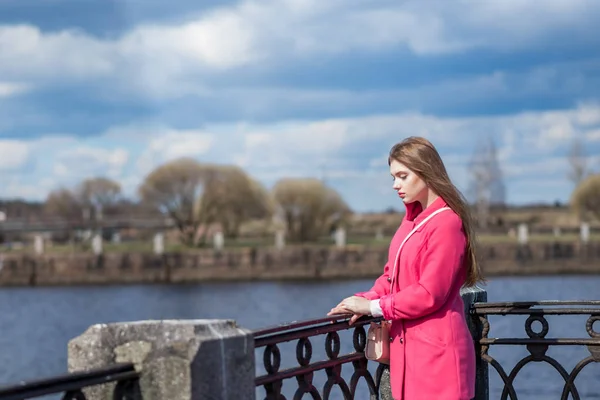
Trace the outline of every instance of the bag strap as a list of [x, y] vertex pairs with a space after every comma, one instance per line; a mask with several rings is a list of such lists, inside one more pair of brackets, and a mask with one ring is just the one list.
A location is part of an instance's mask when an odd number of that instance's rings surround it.
[[396, 276], [396, 270], [399, 259], [400, 252], [403, 246], [406, 242], [415, 232], [435, 215], [446, 210], [452, 210], [448, 207], [444, 207], [435, 211], [427, 217], [411, 230], [401, 243], [398, 249], [394, 263], [394, 265], [391, 282], [390, 287], [390, 293], [394, 283]]

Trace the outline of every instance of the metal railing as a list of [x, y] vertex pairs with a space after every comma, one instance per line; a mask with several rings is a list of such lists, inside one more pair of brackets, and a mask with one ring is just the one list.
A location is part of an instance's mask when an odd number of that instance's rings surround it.
[[77, 372], [25, 383], [8, 387], [0, 387], [0, 400], [21, 400], [35, 398], [55, 394], [62, 394], [62, 400], [87, 400], [84, 389], [108, 383], [114, 383], [114, 389], [112, 389], [112, 400], [138, 400], [142, 399], [138, 381], [139, 375], [132, 364], [123, 364], [106, 368], [91, 370], [84, 372]]
[[[484, 367], [488, 365], [495, 370], [501, 381], [500, 396], [495, 398], [517, 400], [519, 393], [515, 386], [515, 380], [524, 367], [531, 363], [547, 363], [557, 371], [565, 382], [557, 388], [561, 400], [582, 398], [576, 386], [576, 379], [585, 367], [594, 363], [600, 363], [600, 333], [593, 325], [600, 320], [600, 301], [539, 301], [531, 302], [474, 303], [470, 308], [469, 317], [474, 332], [474, 343]], [[299, 399], [308, 392], [315, 399], [329, 399], [333, 386], [339, 386], [345, 400], [355, 399], [357, 383], [362, 379], [367, 383], [370, 399], [379, 399], [381, 395], [383, 371], [388, 368], [379, 364], [374, 375], [369, 372], [369, 365], [363, 353], [365, 345], [365, 325], [378, 319], [362, 318], [352, 327], [348, 326], [347, 320], [338, 318], [325, 318], [292, 323], [255, 331], [255, 347], [263, 352], [262, 363], [265, 372], [256, 377], [255, 385], [266, 393], [265, 400], [287, 398], [282, 392], [283, 383], [296, 381], [293, 399]], [[585, 323], [580, 327], [589, 337], [574, 337], [550, 338], [547, 315], [585, 316]], [[524, 325], [526, 337], [494, 338], [489, 336], [491, 325], [488, 316], [505, 316], [520, 315], [527, 317]], [[570, 371], [554, 357], [548, 355], [549, 346], [582, 346], [589, 351]], [[524, 346], [529, 353], [509, 369], [489, 353], [490, 346]], [[296, 355], [295, 366], [281, 369], [282, 352], [279, 347], [287, 342], [295, 343]], [[340, 356], [340, 332], [351, 330], [353, 351]], [[325, 359], [314, 361], [312, 357], [313, 342], [325, 334]], [[313, 381], [314, 374], [324, 370], [326, 381], [320, 390]], [[344, 364], [351, 364], [351, 377], [345, 380], [339, 372]], [[488, 373], [484, 373], [485, 379], [477, 382], [478, 387], [485, 385], [485, 393], [489, 393]], [[543, 383], [544, 390], [549, 385]], [[541, 327], [534, 327], [536, 323]], [[555, 382], [548, 382], [555, 386]]]
[[0, 233], [48, 232], [53, 232], [96, 229], [100, 228], [117, 230], [122, 229], [137, 229], [160, 230], [175, 228], [174, 220], [168, 218], [146, 217], [112, 217], [108, 216], [100, 220], [49, 218], [32, 220], [13, 218], [0, 222]]
[[[481, 358], [497, 372], [503, 383], [501, 400], [509, 399], [515, 400], [519, 397], [513, 382], [525, 366], [531, 363], [546, 363], [553, 367], [560, 375], [564, 381], [560, 400], [566, 400], [570, 398], [576, 400], [581, 398], [575, 383], [577, 377], [585, 367], [593, 363], [600, 363], [600, 332], [594, 329], [594, 325], [597, 321], [600, 327], [600, 301], [539, 301], [529, 302], [475, 303], [472, 308], [472, 315], [477, 317], [482, 325], [482, 333], [479, 343], [481, 350]], [[551, 315], [564, 316], [586, 316], [585, 323], [581, 330], [587, 332], [588, 338], [577, 337], [569, 338], [553, 338], [547, 337], [550, 329], [550, 325], [546, 317]], [[501, 316], [518, 315], [527, 316], [524, 326], [527, 337], [519, 338], [489, 338], [491, 324], [488, 317], [493, 315]], [[589, 355], [580, 360], [570, 372], [555, 358], [547, 354], [549, 346], [584, 346], [589, 351]], [[493, 357], [489, 353], [490, 346], [506, 346], [525, 346], [529, 354], [519, 360], [513, 368], [507, 373], [504, 367]], [[541, 326], [536, 330], [532, 325], [537, 322]]]
[[[329, 399], [335, 386], [339, 387], [344, 399], [354, 399], [358, 384], [362, 379], [366, 383], [371, 399], [378, 399], [384, 366], [380, 364], [374, 375], [368, 370], [368, 360], [363, 356], [366, 343], [366, 326], [372, 321], [379, 321], [381, 318], [361, 318], [353, 325], [349, 327], [347, 318], [338, 316], [292, 323], [254, 331], [255, 349], [263, 349], [263, 366], [266, 374], [257, 376], [255, 381], [256, 387], [262, 387], [266, 393], [266, 400], [285, 399], [282, 388], [284, 381], [295, 378], [298, 386], [292, 398], [299, 399], [306, 394], [310, 394], [313, 399]], [[280, 345], [287, 342], [295, 342], [296, 365], [289, 368], [281, 369], [281, 356]], [[313, 341], [324, 334], [326, 359], [313, 361]], [[349, 330], [352, 334], [352, 350], [346, 354], [341, 354], [341, 344], [340, 333]], [[325, 381], [320, 391], [313, 382], [314, 372], [325, 372]], [[351, 377], [347, 380], [342, 377], [341, 370], [343, 365], [349, 365], [352, 369]]]
[[[542, 397], [579, 400], [589, 394], [577, 389], [578, 377], [589, 365], [600, 362], [600, 301], [535, 301], [537, 302], [465, 303], [470, 327], [479, 356], [477, 388], [489, 389], [487, 369], [493, 369], [501, 384], [499, 391], [493, 398], [517, 400], [521, 389], [514, 382], [526, 366], [532, 363], [546, 363], [556, 371], [561, 381], [553, 380], [528, 390], [540, 391], [551, 385], [558, 391], [557, 396], [538, 393]], [[259, 397], [268, 400], [299, 399], [307, 397], [323, 400], [336, 398], [351, 399], [384, 399], [389, 397], [389, 369], [382, 364], [370, 363], [364, 356], [366, 341], [366, 326], [381, 319], [363, 317], [350, 327], [346, 316], [336, 316], [284, 324], [257, 330], [253, 334], [257, 360], [254, 387]], [[8, 387], [0, 387], [0, 400], [20, 400], [62, 393], [62, 399], [85, 400], [87, 391], [100, 390], [116, 400], [138, 400], [142, 398], [139, 383], [139, 374], [131, 364], [122, 364], [113, 367], [69, 374]], [[490, 317], [501, 318], [526, 317], [524, 325], [525, 336], [495, 338], [490, 336]], [[571, 316], [584, 319], [580, 325], [581, 337], [550, 337], [550, 320], [555, 316], [564, 321]], [[570, 369], [550, 353], [549, 348], [564, 348], [568, 346], [577, 346], [587, 353]], [[528, 354], [523, 357], [517, 355], [516, 363], [500, 362], [500, 358], [490, 355], [489, 350], [493, 347], [509, 346], [525, 349]], [[592, 395], [597, 395], [600, 384], [588, 379], [585, 383], [595, 385]], [[282, 362], [284, 356], [295, 357], [289, 367]], [[489, 399], [486, 390], [483, 395], [478, 394], [477, 400]], [[287, 396], [288, 388], [284, 383], [291, 383], [292, 394]], [[566, 328], [577, 328], [576, 324], [567, 324]], [[523, 391], [521, 397], [532, 393]], [[539, 382], [539, 377], [535, 374], [534, 381]], [[289, 352], [284, 346], [292, 346]], [[108, 383], [112, 385], [99, 387]]]

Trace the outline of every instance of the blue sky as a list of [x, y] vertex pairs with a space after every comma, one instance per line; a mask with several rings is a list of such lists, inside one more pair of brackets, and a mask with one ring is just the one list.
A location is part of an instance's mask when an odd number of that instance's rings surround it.
[[239, 164], [268, 187], [284, 176], [320, 176], [339, 191], [357, 212], [401, 206], [392, 190], [385, 157], [391, 145], [410, 135], [425, 135], [438, 147], [457, 186], [466, 193], [469, 181], [468, 162], [480, 137], [491, 136], [496, 143], [507, 190], [507, 201], [512, 204], [567, 201], [573, 186], [568, 180], [567, 154], [573, 140], [583, 141], [590, 166], [600, 170], [600, 24], [600, 0], [587, 0], [533, 0], [437, 1], [295, 0], [217, 1], [97, 0], [1, 0], [0, 9], [0, 197], [41, 200], [54, 188], [73, 185], [89, 176], [107, 176], [120, 182], [126, 194], [133, 196], [145, 175], [158, 165], [175, 157], [192, 156], [201, 161]]

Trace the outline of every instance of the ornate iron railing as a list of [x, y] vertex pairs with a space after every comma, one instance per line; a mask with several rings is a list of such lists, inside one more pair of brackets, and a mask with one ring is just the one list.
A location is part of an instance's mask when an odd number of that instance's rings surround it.
[[0, 400], [21, 400], [40, 397], [55, 394], [63, 394], [62, 400], [87, 400], [83, 389], [109, 383], [115, 383], [112, 395], [112, 400], [138, 400], [142, 399], [139, 386], [139, 375], [132, 364], [124, 364], [107, 368], [71, 373], [46, 379], [28, 382], [8, 387], [0, 387]]
[[[284, 381], [295, 378], [297, 382], [297, 388], [294, 392], [293, 399], [301, 399], [307, 393], [314, 399], [325, 400], [332, 398], [332, 391], [337, 386], [344, 399], [366, 398], [357, 396], [357, 388], [361, 380], [365, 382], [371, 399], [378, 399], [381, 381], [385, 368], [381, 365], [372, 373], [368, 368], [368, 360], [363, 356], [366, 343], [366, 331], [365, 326], [371, 322], [381, 320], [364, 317], [351, 326], [348, 325], [348, 319], [344, 317], [329, 317], [321, 319], [297, 322], [259, 330], [254, 332], [255, 348], [263, 351], [262, 364], [265, 373], [256, 377], [256, 387], [263, 388], [266, 393], [265, 400], [279, 400], [286, 399], [282, 389]], [[282, 357], [281, 345], [288, 342], [295, 342], [295, 367], [281, 369]], [[324, 358], [313, 362], [313, 341], [324, 335]], [[345, 331], [352, 334], [352, 348], [342, 354], [342, 341], [339, 335]], [[320, 391], [314, 377], [316, 372], [322, 373], [324, 382]], [[351, 366], [351, 373], [348, 379], [343, 378], [342, 369], [344, 365]]]
[[[489, 398], [517, 400], [519, 395], [532, 399], [531, 390], [538, 391], [533, 397], [541, 399], [554, 398], [581, 400], [585, 395], [597, 396], [600, 386], [594, 378], [583, 381], [578, 379], [589, 364], [600, 363], [600, 301], [550, 301], [489, 303], [483, 302], [465, 303], [471, 330], [474, 335], [474, 345], [479, 349], [478, 372], [478, 388], [488, 388], [487, 369], [494, 369], [502, 387]], [[296, 322], [253, 331], [256, 352], [261, 355], [262, 361], [256, 363], [255, 387], [258, 397], [267, 400], [301, 399], [307, 397], [320, 400], [345, 399], [389, 399], [389, 371], [385, 366], [368, 362], [364, 356], [367, 325], [380, 319], [363, 317], [350, 327], [347, 317], [336, 316], [313, 320]], [[123, 364], [108, 368], [74, 373], [8, 387], [0, 387], [0, 400], [20, 400], [62, 393], [62, 399], [85, 400], [87, 391], [107, 393], [115, 400], [138, 400], [142, 398], [139, 383], [139, 374], [131, 364]], [[561, 381], [544, 382], [540, 387], [537, 373], [527, 384], [537, 383], [537, 388], [522, 391], [515, 381], [526, 366], [532, 363], [546, 363], [556, 371]], [[512, 338], [513, 331], [501, 338], [490, 337], [490, 328], [502, 325], [491, 324], [490, 319], [502, 318], [521, 316], [524, 320], [525, 336]], [[577, 347], [587, 354], [575, 360], [577, 364], [570, 368], [551, 351]], [[515, 364], [500, 361], [508, 352], [490, 355], [491, 346], [498, 348], [509, 346], [528, 352], [523, 358], [515, 352], [511, 352]], [[561, 321], [556, 328], [565, 332], [550, 337], [550, 322], [556, 315]], [[588, 334], [572, 337], [564, 329], [578, 327]], [[582, 319], [580, 325], [564, 323], [569, 317]], [[285, 356], [294, 358], [289, 367], [283, 367]], [[477, 400], [488, 398], [488, 392], [480, 395], [478, 390]], [[548, 388], [557, 390], [554, 396]], [[589, 383], [595, 388], [585, 388]], [[284, 387], [286, 383], [291, 383], [291, 387]], [[284, 346], [291, 346], [288, 352]]]
[[[562, 383], [558, 384], [554, 381], [540, 384], [537, 372], [534, 378], [538, 384], [534, 390], [527, 382], [528, 391], [522, 390], [521, 397], [545, 399], [554, 398], [579, 400], [586, 397], [577, 389], [576, 380], [585, 367], [594, 363], [600, 363], [600, 331], [594, 325], [600, 326], [600, 301], [539, 301], [535, 302], [510, 302], [496, 303], [478, 302], [467, 308], [475, 345], [479, 349], [477, 393], [477, 399], [495, 398], [517, 400], [519, 392], [515, 380], [524, 367], [531, 363], [547, 363], [559, 373]], [[338, 398], [349, 399], [370, 397], [372, 399], [385, 398], [389, 392], [389, 381], [381, 378], [389, 372], [384, 366], [370, 365], [363, 355], [366, 336], [365, 325], [378, 319], [363, 318], [353, 326], [348, 326], [347, 319], [333, 318], [324, 318], [316, 320], [297, 322], [255, 331], [255, 346], [262, 354], [262, 370], [255, 379], [256, 387], [265, 393], [265, 400], [300, 399], [306, 393], [314, 399], [329, 399], [335, 385], [340, 388], [342, 394]], [[512, 330], [501, 338], [490, 337], [491, 319], [509, 315], [521, 315], [524, 319], [525, 337], [509, 337], [514, 335]], [[549, 337], [550, 325], [548, 316], [561, 316], [560, 328], [573, 328], [578, 326], [565, 321], [568, 316], [584, 317], [581, 327], [588, 337]], [[573, 368], [567, 368], [566, 364], [573, 361], [573, 356], [561, 362], [547, 350], [551, 347], [579, 346], [588, 352]], [[499, 362], [507, 352], [499, 352], [499, 357], [491, 356], [489, 350], [491, 346], [523, 347], [528, 354], [522, 358], [516, 351], [510, 352], [512, 358], [516, 358], [515, 365], [507, 372], [507, 362]], [[497, 393], [489, 393], [490, 389], [486, 364], [494, 369], [502, 384]], [[325, 355], [322, 360], [313, 361], [313, 343], [324, 335]], [[341, 356], [340, 336], [345, 330], [352, 334], [352, 350]], [[289, 368], [282, 368], [282, 355], [286, 353], [295, 353], [296, 359]], [[367, 383], [368, 394], [357, 395], [356, 388], [361, 379]], [[293, 386], [289, 397], [283, 394], [283, 382], [291, 382]], [[279, 347], [289, 343], [295, 345], [295, 351], [282, 351]], [[350, 365], [350, 373], [345, 380], [341, 372], [343, 365]], [[324, 376], [322, 388], [315, 382], [317, 372]], [[592, 379], [593, 391], [600, 388]], [[261, 368], [261, 363], [257, 359], [257, 369]], [[376, 371], [370, 372], [369, 367], [374, 367]], [[556, 394], [549, 393], [556, 389]]]
[[[534, 363], [546, 363], [553, 367], [560, 375], [564, 381], [564, 385], [558, 385], [558, 390], [562, 392], [560, 399], [565, 400], [569, 398], [576, 400], [581, 398], [575, 383], [577, 377], [585, 367], [593, 363], [600, 363], [600, 332], [594, 329], [594, 324], [600, 320], [600, 301], [540, 301], [530, 302], [475, 303], [472, 308], [472, 315], [478, 317], [482, 327], [482, 335], [479, 341], [481, 352], [481, 358], [491, 366], [498, 374], [502, 381], [503, 386], [500, 400], [517, 400], [518, 394], [514, 384], [515, 379], [527, 364]], [[488, 317], [493, 315], [501, 316], [514, 315], [527, 316], [524, 326], [527, 337], [519, 338], [489, 338], [491, 324]], [[555, 315], [566, 316], [585, 316], [585, 322], [580, 326], [587, 331], [588, 338], [575, 337], [571, 338], [551, 338], [547, 336], [550, 330], [550, 324], [546, 317]], [[489, 353], [490, 346], [502, 346], [504, 345], [518, 345], [525, 346], [529, 354], [518, 361], [511, 371], [507, 373], [503, 366], [493, 357]], [[585, 346], [590, 354], [579, 361], [570, 372], [555, 358], [547, 354], [549, 346]], [[536, 321], [540, 326], [536, 330], [533, 325]], [[545, 382], [545, 385], [550, 385], [554, 382]], [[598, 383], [596, 394], [600, 388]]]

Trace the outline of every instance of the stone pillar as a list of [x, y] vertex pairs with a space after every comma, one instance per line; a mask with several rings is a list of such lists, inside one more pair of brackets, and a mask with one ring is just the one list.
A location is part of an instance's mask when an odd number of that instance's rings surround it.
[[275, 233], [275, 247], [280, 250], [284, 248], [285, 246], [285, 232], [282, 230], [277, 230]]
[[336, 229], [335, 234], [335, 238], [336, 246], [342, 248], [340, 247], [345, 247], [346, 243], [346, 232], [344, 228], [340, 227]]
[[159, 232], [154, 235], [153, 245], [153, 249], [155, 254], [159, 255], [163, 254], [164, 250], [164, 234]]
[[42, 235], [38, 234], [34, 237], [34, 253], [40, 255], [44, 253], [44, 239]]
[[518, 225], [518, 240], [520, 244], [526, 244], [528, 241], [528, 226], [523, 223]]
[[[163, 321], [148, 321], [93, 325], [80, 336], [71, 340], [68, 345], [68, 367], [70, 372], [106, 367], [119, 363], [133, 363], [140, 374], [139, 384], [143, 400], [213, 400], [255, 400], [255, 365], [254, 342], [252, 332], [238, 327], [233, 320], [168, 320]], [[86, 388], [87, 400], [111, 399], [115, 383]]]
[[222, 249], [224, 245], [224, 236], [222, 232], [216, 232], [213, 237], [213, 246], [215, 250], [222, 250]]
[[580, 227], [580, 236], [581, 240], [583, 243], [587, 243], [589, 241], [590, 235], [590, 227], [588, 223], [582, 223]]
[[102, 254], [103, 248], [102, 237], [100, 233], [96, 233], [92, 238], [92, 248], [94, 255], [98, 255]]
[[[474, 340], [474, 344], [476, 353], [476, 379], [475, 396], [472, 400], [489, 400], [489, 379], [488, 364], [480, 358], [480, 349], [477, 343], [481, 337], [483, 327], [478, 318], [474, 318], [470, 313], [471, 308], [474, 303], [483, 302], [487, 302], [487, 291], [478, 287], [474, 288], [466, 288], [461, 290], [461, 295], [464, 305], [464, 311], [471, 334]], [[389, 371], [389, 367], [383, 366], [379, 394], [381, 400], [393, 400], [391, 393]]]
[[119, 232], [114, 232], [111, 237], [112, 242], [116, 244], [120, 244], [121, 242], [121, 237]]

